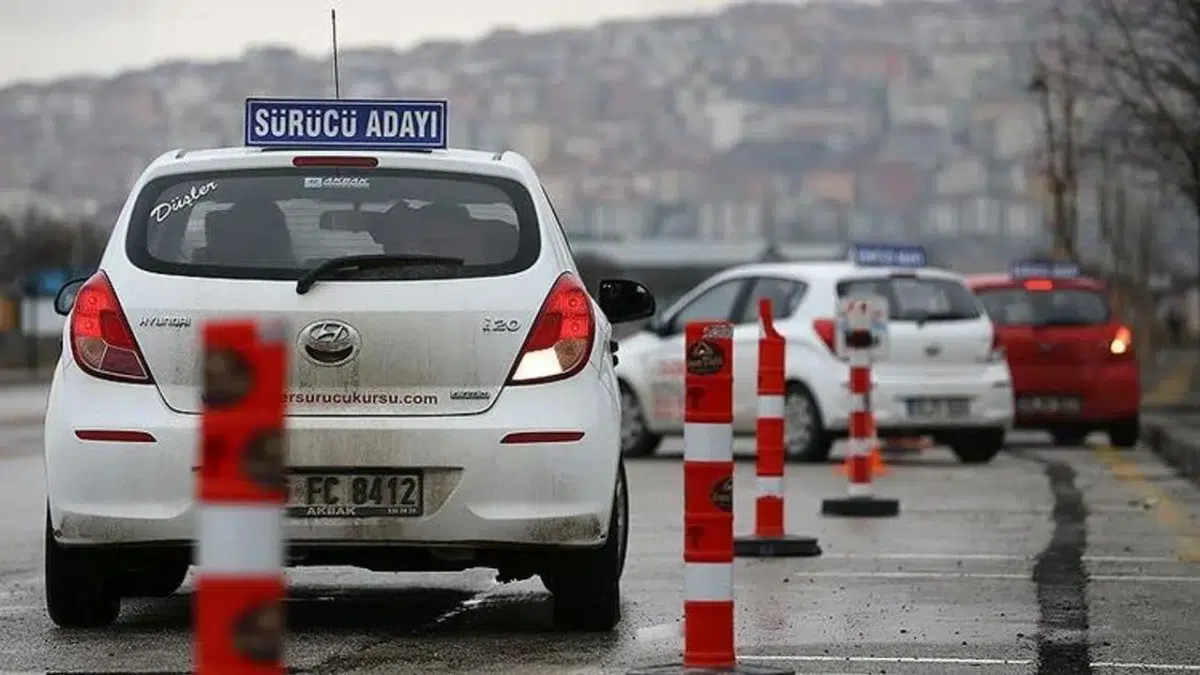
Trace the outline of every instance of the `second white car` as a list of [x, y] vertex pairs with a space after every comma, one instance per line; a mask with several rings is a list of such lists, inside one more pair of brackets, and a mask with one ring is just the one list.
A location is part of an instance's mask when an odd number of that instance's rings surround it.
[[932, 436], [936, 443], [949, 445], [963, 463], [988, 463], [1003, 447], [1006, 432], [1012, 425], [1013, 407], [1010, 373], [991, 321], [960, 275], [920, 264], [901, 267], [873, 265], [865, 258], [824, 262], [764, 263], [737, 266], [709, 278], [651, 321], [646, 329], [621, 342], [618, 370], [622, 395], [622, 448], [627, 457], [654, 453], [664, 436], [683, 432], [683, 328], [688, 321], [723, 320], [734, 323], [734, 433], [753, 434], [757, 412], [758, 298], [771, 298], [776, 329], [787, 338], [786, 364], [788, 385], [785, 408], [786, 449], [792, 460], [825, 462], [835, 441], [847, 434], [850, 403], [847, 363], [835, 353], [835, 323], [838, 299], [856, 291], [883, 295], [889, 301], [889, 348], [873, 366], [873, 409], [880, 436]]

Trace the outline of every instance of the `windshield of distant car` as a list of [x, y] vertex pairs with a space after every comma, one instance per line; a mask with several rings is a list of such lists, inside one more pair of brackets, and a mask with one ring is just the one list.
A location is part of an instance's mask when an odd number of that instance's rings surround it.
[[528, 191], [515, 181], [486, 176], [444, 172], [374, 169], [358, 170], [290, 168], [227, 171], [171, 176], [151, 182], [137, 198], [127, 238], [127, 251], [134, 264], [153, 272], [189, 276], [293, 280], [326, 260], [361, 255], [432, 256], [462, 260], [462, 265], [429, 265], [373, 271], [370, 278], [394, 280], [500, 276], [530, 268], [539, 255], [540, 235], [534, 206]]
[[1086, 289], [1057, 289], [1042, 291], [1033, 291], [1020, 288], [998, 288], [981, 290], [977, 294], [994, 323], [998, 325], [1077, 325], [1081, 326], [1102, 325], [1110, 323], [1111, 313], [1108, 299], [1102, 292]]
[[980, 318], [981, 312], [972, 294], [962, 283], [954, 279], [913, 276], [899, 277], [868, 277], [844, 280], [837, 285], [838, 298], [843, 298], [853, 294], [871, 294], [885, 297], [889, 306], [889, 319], [893, 321], [924, 321], [929, 320], [944, 321], [971, 320]]

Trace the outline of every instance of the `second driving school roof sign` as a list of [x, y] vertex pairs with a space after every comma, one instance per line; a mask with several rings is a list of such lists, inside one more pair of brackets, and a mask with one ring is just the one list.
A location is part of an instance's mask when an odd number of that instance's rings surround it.
[[861, 266], [884, 267], [917, 268], [925, 267], [927, 263], [927, 256], [923, 247], [915, 245], [898, 245], [857, 243], [852, 246], [852, 259], [855, 264]]
[[248, 98], [245, 105], [245, 146], [250, 147], [281, 148], [403, 150], [446, 149], [447, 102], [438, 100], [296, 99], [272, 98]]

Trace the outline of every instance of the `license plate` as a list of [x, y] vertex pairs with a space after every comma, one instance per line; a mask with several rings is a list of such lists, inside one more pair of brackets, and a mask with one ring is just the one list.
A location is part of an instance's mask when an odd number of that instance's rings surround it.
[[909, 417], [933, 419], [955, 419], [967, 417], [969, 413], [969, 400], [965, 398], [920, 398], [916, 399], [907, 399], [906, 404]]
[[288, 515], [298, 518], [420, 517], [424, 514], [422, 474], [413, 472], [343, 473], [306, 473], [289, 474], [289, 486]]
[[1034, 413], [1078, 413], [1081, 408], [1081, 401], [1078, 397], [1060, 396], [1029, 396], [1019, 398], [1017, 404], [1018, 411]]

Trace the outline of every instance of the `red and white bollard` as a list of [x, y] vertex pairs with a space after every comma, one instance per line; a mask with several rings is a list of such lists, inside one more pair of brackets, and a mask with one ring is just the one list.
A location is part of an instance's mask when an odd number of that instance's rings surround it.
[[871, 357], [867, 349], [849, 349], [848, 354], [850, 362], [849, 380], [851, 404], [849, 423], [849, 479], [847, 497], [826, 499], [822, 503], [822, 513], [826, 515], [876, 517], [887, 517], [899, 515], [900, 507], [898, 499], [876, 497], [873, 493], [872, 481], [874, 470], [874, 460], [878, 442], [870, 403], [871, 397]]
[[204, 327], [204, 399], [198, 491], [198, 576], [195, 595], [195, 647], [197, 675], [283, 675], [285, 668], [282, 654], [285, 586], [284, 565], [284, 510], [286, 502], [285, 441], [284, 433], [286, 354], [282, 330], [273, 324], [263, 336], [252, 321], [213, 322]]
[[785, 487], [785, 453], [786, 340], [774, 327], [771, 300], [763, 297], [758, 304], [762, 332], [758, 347], [758, 376], [757, 380], [758, 414], [756, 425], [756, 476], [757, 492], [753, 535], [734, 538], [734, 552], [737, 557], [809, 557], [821, 555], [822, 551], [815, 537], [786, 534]]
[[685, 327], [684, 528], [684, 643], [682, 663], [634, 670], [629, 675], [691, 674], [709, 672], [754, 675], [792, 675], [794, 670], [737, 664], [734, 636], [733, 549], [733, 413], [732, 324], [725, 322], [692, 322]]

